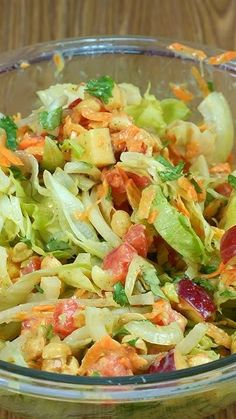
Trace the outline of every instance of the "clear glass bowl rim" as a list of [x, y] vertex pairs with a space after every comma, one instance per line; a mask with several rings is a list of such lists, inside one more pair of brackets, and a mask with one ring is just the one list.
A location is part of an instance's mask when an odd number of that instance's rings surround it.
[[[166, 383], [168, 388], [176, 385], [176, 379], [179, 385], [183, 387], [182, 391], [187, 391], [189, 387], [189, 382], [192, 378], [198, 382], [201, 386], [212, 381], [211, 377], [214, 372], [214, 384], [218, 381], [236, 379], [236, 353], [223, 359], [195, 367], [162, 374], [150, 374], [128, 377], [84, 377], [50, 373], [22, 367], [2, 361], [0, 361], [0, 387], [3, 386], [6, 380], [10, 383], [8, 387], [14, 389], [15, 383], [21, 379], [28, 382], [28, 378], [33, 386], [38, 389], [48, 384], [54, 387], [52, 391], [58, 391], [59, 387], [68, 386], [78, 390], [85, 389], [93, 389], [93, 393], [97, 389], [115, 389], [114, 394], [118, 395], [119, 391], [126, 392], [126, 389], [135, 386], [137, 390], [145, 389], [150, 385], [158, 386]], [[70, 38], [59, 41], [53, 41], [40, 43], [1, 53], [0, 56], [0, 74], [11, 71], [19, 70], [22, 62], [26, 61], [32, 64], [50, 60], [53, 56], [55, 52], [61, 53], [65, 59], [75, 55], [124, 54], [156, 55], [185, 60], [197, 61], [196, 59], [188, 57], [183, 58], [180, 54], [177, 54], [166, 47], [177, 40], [159, 37], [135, 36], [127, 36], [99, 36], [75, 38]], [[221, 49], [191, 42], [184, 42], [184, 44], [194, 48], [204, 50], [208, 56], [216, 55], [222, 52]], [[236, 62], [231, 62], [223, 64], [218, 67], [236, 77]], [[55, 398], [59, 397], [59, 393], [57, 393]]]

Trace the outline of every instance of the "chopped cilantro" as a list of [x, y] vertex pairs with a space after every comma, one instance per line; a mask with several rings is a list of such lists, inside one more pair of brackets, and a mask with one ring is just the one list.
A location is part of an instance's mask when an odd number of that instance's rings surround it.
[[193, 281], [198, 285], [202, 287], [208, 291], [210, 292], [214, 292], [216, 288], [215, 287], [212, 283], [212, 282], [206, 279], [199, 278], [195, 278]]
[[114, 290], [113, 297], [114, 301], [121, 306], [124, 306], [129, 305], [129, 302], [125, 292], [125, 290], [121, 282], [117, 282], [114, 286]]
[[11, 165], [10, 170], [13, 175], [15, 179], [20, 180], [26, 180], [26, 178], [23, 174], [21, 170], [17, 167], [16, 166], [12, 166]]
[[28, 248], [32, 248], [32, 243], [30, 239], [26, 237], [20, 237], [20, 242], [25, 243]]
[[44, 335], [47, 340], [50, 340], [55, 336], [52, 324], [47, 325], [43, 326], [42, 326], [44, 331]]
[[205, 266], [203, 265], [200, 270], [201, 273], [204, 274], [210, 274], [216, 271], [217, 270], [217, 266], [213, 265], [207, 265]]
[[112, 189], [109, 185], [108, 190], [106, 197], [106, 200], [111, 201], [112, 201]]
[[236, 191], [236, 176], [235, 176], [231, 174], [228, 176], [228, 182]]
[[221, 292], [220, 291], [220, 296], [223, 297], [227, 298], [231, 299], [229, 298], [234, 298], [235, 300], [236, 296], [236, 291], [233, 290], [233, 291], [226, 289], [228, 290], [225, 290]]
[[42, 294], [44, 293], [44, 291], [37, 283], [34, 287], [34, 290]]
[[208, 192], [207, 191], [205, 203], [205, 207], [206, 207], [215, 199], [212, 194], [211, 194]]
[[208, 88], [210, 92], [213, 92], [215, 89], [213, 81], [208, 81], [207, 84]]
[[151, 268], [142, 269], [142, 274], [144, 281], [150, 288], [152, 292], [155, 296], [158, 296], [165, 299], [166, 298], [160, 287], [160, 281], [156, 273], [156, 269], [153, 267], [149, 267]]
[[198, 183], [194, 178], [191, 178], [189, 179], [192, 184], [194, 187], [196, 192], [198, 193], [202, 193], [202, 190]]
[[96, 377], [100, 377], [101, 375], [98, 371], [94, 371], [91, 375], [91, 376]]
[[85, 90], [91, 95], [97, 97], [103, 101], [106, 105], [109, 101], [109, 98], [112, 97], [112, 92], [114, 85], [114, 81], [108, 76], [103, 76], [96, 79], [92, 79], [87, 82], [86, 88]]
[[62, 107], [59, 107], [51, 111], [43, 111], [39, 113], [39, 122], [43, 129], [49, 130], [53, 130], [56, 128], [60, 125], [62, 112]]
[[6, 133], [7, 139], [6, 144], [7, 148], [12, 150], [16, 150], [17, 146], [16, 134], [17, 132], [17, 127], [13, 120], [9, 116], [5, 116], [5, 117], [0, 118], [0, 128], [4, 129]]
[[125, 328], [126, 327], [123, 327], [121, 328], [115, 332], [115, 335], [114, 333], [113, 337], [120, 336], [124, 336], [130, 334]]
[[158, 171], [158, 174], [160, 178], [163, 182], [176, 180], [183, 175], [184, 162], [177, 163], [179, 164], [175, 166], [174, 166], [167, 160], [162, 156], [157, 157], [157, 161], [161, 163], [163, 166], [167, 168], [167, 170], [163, 171]]
[[45, 246], [45, 251], [50, 252], [58, 251], [58, 250], [62, 251], [70, 249], [70, 248], [67, 242], [61, 240], [51, 239]]
[[131, 340], [127, 342], [130, 346], [135, 347], [136, 346], [136, 342], [137, 342], [139, 338], [137, 337], [138, 338], [131, 339]]

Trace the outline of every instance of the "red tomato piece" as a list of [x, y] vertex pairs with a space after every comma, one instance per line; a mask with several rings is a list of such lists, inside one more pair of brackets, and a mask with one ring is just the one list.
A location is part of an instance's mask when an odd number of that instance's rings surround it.
[[150, 185], [150, 183], [151, 183], [149, 178], [145, 176], [138, 175], [134, 173], [130, 172], [126, 172], [126, 173], [130, 179], [132, 179], [137, 187], [144, 188]]
[[78, 98], [76, 99], [69, 104], [68, 108], [71, 109], [72, 109], [79, 104], [82, 100], [81, 98]]
[[139, 255], [145, 258], [146, 258], [148, 250], [148, 242], [146, 234], [146, 229], [144, 225], [140, 224], [136, 224], [131, 226], [128, 231], [124, 237], [124, 241], [132, 246], [136, 250]]
[[55, 333], [56, 333], [64, 337], [72, 333], [77, 328], [76, 326], [74, 317], [75, 313], [79, 306], [77, 302], [73, 299], [68, 299], [70, 300], [63, 301], [58, 303], [55, 308], [53, 316], [53, 326]]
[[21, 270], [21, 274], [24, 275], [31, 273], [35, 271], [40, 270], [41, 266], [41, 258], [37, 256], [33, 256], [29, 261], [27, 265], [23, 268]]
[[218, 193], [227, 197], [229, 197], [231, 193], [233, 188], [232, 187], [229, 183], [225, 182], [226, 183], [223, 183], [219, 185], [215, 188], [216, 192], [218, 192]]
[[120, 281], [124, 283], [125, 281], [129, 266], [133, 258], [137, 253], [135, 249], [131, 245], [127, 243], [123, 243], [115, 249], [113, 250], [105, 256], [103, 263], [103, 269], [107, 270], [111, 270], [114, 276], [114, 283], [118, 282]]

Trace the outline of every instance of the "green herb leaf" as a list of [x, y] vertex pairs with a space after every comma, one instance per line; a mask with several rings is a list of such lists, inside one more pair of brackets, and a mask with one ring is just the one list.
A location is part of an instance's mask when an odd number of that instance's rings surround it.
[[26, 237], [20, 237], [20, 242], [21, 242], [27, 245], [28, 248], [32, 248], [32, 243], [30, 239]]
[[154, 267], [150, 267], [150, 268], [142, 270], [142, 274], [144, 281], [150, 288], [152, 292], [155, 296], [158, 296], [164, 299], [166, 299], [165, 295], [161, 289], [160, 286], [160, 281], [158, 277], [157, 276], [156, 271]]
[[108, 190], [108, 192], [105, 198], [106, 200], [111, 201], [112, 201], [112, 189], [109, 185]]
[[91, 375], [91, 376], [96, 377], [100, 377], [101, 375], [98, 371], [94, 371]]
[[114, 85], [114, 81], [108, 76], [103, 76], [97, 79], [92, 79], [87, 82], [86, 88], [85, 90], [91, 95], [97, 97], [103, 101], [106, 105], [108, 102], [110, 97], [112, 97], [112, 92]]
[[236, 191], [236, 176], [230, 174], [228, 177], [228, 182]]
[[44, 291], [37, 283], [34, 288], [34, 290], [42, 294], [44, 293]]
[[122, 327], [113, 334], [113, 337], [120, 336], [124, 336], [130, 334], [124, 327]]
[[58, 251], [58, 250], [62, 251], [70, 249], [70, 248], [67, 242], [61, 240], [51, 239], [45, 246], [45, 251], [50, 252]]
[[196, 192], [198, 193], [202, 193], [202, 189], [201, 188], [194, 178], [191, 178], [189, 179], [192, 184], [194, 187]]
[[23, 174], [21, 170], [17, 167], [16, 166], [12, 166], [11, 165], [10, 170], [13, 175], [15, 179], [20, 180], [26, 180], [26, 178]]
[[125, 292], [125, 290], [121, 282], [117, 282], [114, 286], [114, 290], [113, 297], [114, 301], [121, 306], [124, 306], [129, 305], [129, 302]]
[[135, 347], [136, 346], [136, 342], [137, 342], [139, 338], [137, 338], [139, 337], [135, 338], [127, 342], [130, 346]]
[[47, 340], [50, 340], [55, 336], [52, 324], [47, 325], [43, 326], [42, 326], [44, 331], [44, 335]]
[[232, 290], [234, 291], [229, 290], [225, 290], [219, 293], [221, 297], [227, 298], [231, 299], [231, 298], [235, 299], [236, 297], [236, 291]]
[[174, 166], [167, 160], [164, 157], [160, 156], [157, 159], [157, 161], [161, 163], [163, 166], [167, 168], [167, 170], [165, 171], [158, 171], [158, 174], [160, 178], [163, 182], [176, 180], [183, 175], [182, 171], [184, 167], [184, 162], [180, 162], [178, 165]]
[[213, 81], [208, 81], [207, 84], [208, 88], [210, 92], [213, 92], [215, 89]]
[[0, 119], [0, 128], [4, 129], [6, 133], [7, 139], [6, 144], [7, 148], [12, 150], [16, 150], [17, 146], [16, 134], [17, 132], [17, 127], [13, 120], [8, 116], [1, 118]]
[[199, 278], [195, 278], [193, 281], [198, 285], [204, 288], [205, 289], [210, 292], [214, 292], [216, 289], [216, 288], [212, 283], [212, 282], [206, 279]]
[[200, 270], [201, 273], [204, 274], [210, 274], [216, 271], [217, 270], [217, 266], [215, 265], [205, 265], [207, 266], [202, 266]]
[[62, 109], [62, 107], [59, 107], [54, 110], [50, 111], [43, 111], [39, 113], [39, 122], [43, 129], [50, 130], [48, 131], [53, 130], [59, 126], [61, 121]]
[[206, 207], [216, 198], [212, 197], [214, 196], [212, 195], [208, 192], [207, 191], [205, 202], [205, 207]]

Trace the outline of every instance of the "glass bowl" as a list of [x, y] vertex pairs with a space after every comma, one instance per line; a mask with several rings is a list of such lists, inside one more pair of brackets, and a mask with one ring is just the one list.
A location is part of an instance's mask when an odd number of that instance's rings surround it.
[[[236, 400], [236, 354], [224, 359], [197, 367], [158, 375], [146, 375], [120, 378], [78, 377], [48, 373], [20, 367], [0, 361], [0, 407], [19, 414], [43, 419], [54, 418], [94, 418], [145, 419], [153, 417], [173, 419], [179, 416], [192, 419], [203, 417], [225, 407]], [[198, 92], [191, 74], [191, 67], [199, 64], [189, 57], [184, 58], [166, 48], [173, 40], [138, 37], [100, 37], [92, 38], [69, 39], [65, 41], [40, 44], [0, 55], [0, 112], [11, 114], [21, 111], [23, 116], [27, 115], [37, 103], [35, 92], [57, 82], [70, 82], [75, 83], [106, 74], [111, 76], [118, 82], [124, 81], [139, 85], [145, 91], [150, 81], [153, 93], [162, 98], [170, 96], [169, 82], [178, 83], [189, 82], [196, 95], [194, 106], [200, 101]], [[206, 78], [212, 81], [218, 90], [223, 92], [230, 104], [234, 118], [236, 117], [235, 96], [235, 88], [236, 64], [231, 62], [217, 67], [203, 65]], [[64, 70], [58, 73], [52, 58], [55, 53], [61, 53], [65, 62]], [[220, 50], [199, 46], [209, 55], [217, 55]]]

